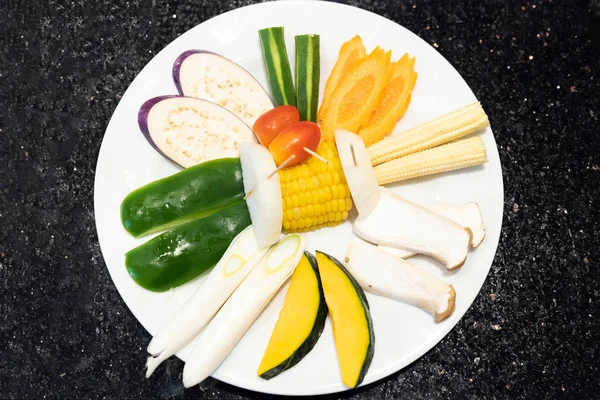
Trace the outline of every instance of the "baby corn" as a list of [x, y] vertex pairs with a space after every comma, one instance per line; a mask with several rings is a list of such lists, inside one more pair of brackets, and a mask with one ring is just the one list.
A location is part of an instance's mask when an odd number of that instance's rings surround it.
[[327, 142], [321, 142], [317, 149], [317, 154], [328, 160], [326, 164], [315, 157], [311, 157], [306, 161], [295, 166], [282, 169], [279, 173], [282, 190], [283, 208], [283, 231], [288, 232], [301, 232], [313, 230], [324, 227], [338, 225], [348, 218], [348, 212], [352, 207], [351, 197], [335, 146]]
[[374, 166], [389, 161], [460, 139], [479, 130], [489, 126], [488, 117], [479, 103], [474, 103], [407, 130], [386, 138], [367, 148], [371, 162]]
[[461, 140], [434, 148], [415, 153], [383, 163], [374, 167], [375, 174], [379, 185], [383, 185], [407, 179], [450, 171], [482, 164], [488, 161], [485, 144], [480, 136], [470, 138]]

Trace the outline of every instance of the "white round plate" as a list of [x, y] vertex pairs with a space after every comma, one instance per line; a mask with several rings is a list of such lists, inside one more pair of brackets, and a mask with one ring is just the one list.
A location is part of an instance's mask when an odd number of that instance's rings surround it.
[[[342, 43], [357, 35], [361, 35], [368, 52], [376, 46], [392, 50], [394, 61], [407, 52], [416, 58], [415, 68], [418, 78], [408, 110], [396, 127], [398, 132], [476, 101], [474, 94], [457, 72], [439, 53], [411, 32], [393, 22], [375, 14], [354, 7], [319, 1], [283, 1], [258, 4], [234, 10], [202, 23], [179, 37], [158, 54], [139, 74], [123, 96], [109, 124], [100, 150], [95, 181], [95, 215], [100, 245], [111, 276], [119, 292], [134, 315], [151, 334], [155, 334], [203, 281], [203, 277], [165, 293], [154, 293], [137, 286], [127, 273], [124, 263], [124, 253], [148, 239], [133, 239], [121, 226], [119, 209], [121, 201], [131, 191], [152, 181], [176, 173], [178, 169], [162, 157], [146, 142], [137, 125], [137, 111], [145, 100], [158, 95], [177, 93], [171, 75], [172, 64], [178, 55], [187, 49], [202, 49], [214, 51], [242, 65], [267, 87], [257, 30], [272, 26], [284, 26], [290, 63], [294, 65], [294, 35], [309, 33], [319, 34], [321, 38], [321, 94]], [[471, 251], [465, 265], [457, 273], [446, 273], [441, 265], [420, 256], [410, 260], [454, 285], [457, 293], [456, 312], [447, 320], [436, 325], [431, 315], [417, 308], [367, 293], [371, 308], [376, 340], [374, 358], [363, 385], [383, 378], [403, 368], [427, 352], [451, 330], [467, 310], [477, 295], [491, 267], [500, 234], [503, 209], [503, 182], [498, 152], [491, 129], [481, 133], [487, 147], [489, 162], [483, 166], [412, 181], [392, 188], [410, 200], [422, 203], [463, 202], [474, 201], [479, 204], [488, 233], [479, 247]], [[247, 389], [268, 393], [292, 395], [313, 395], [347, 390], [341, 383], [330, 322], [313, 350], [295, 367], [271, 380], [263, 380], [255, 374], [278, 315], [285, 293], [283, 289], [264, 311], [213, 376], [222, 381]], [[319, 249], [341, 259], [352, 236], [350, 220], [339, 226], [308, 233], [309, 250]], [[189, 346], [176, 355], [185, 361]], [[140, 374], [145, 367], [140, 363]]]

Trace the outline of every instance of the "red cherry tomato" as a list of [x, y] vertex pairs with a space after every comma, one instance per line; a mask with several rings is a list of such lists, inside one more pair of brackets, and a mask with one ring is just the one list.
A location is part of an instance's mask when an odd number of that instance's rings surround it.
[[303, 149], [306, 147], [310, 150], [315, 151], [320, 141], [321, 135], [320, 128], [316, 123], [308, 121], [302, 121], [289, 126], [283, 130], [273, 139], [268, 147], [274, 158], [277, 166], [279, 166], [293, 155], [295, 157], [286, 165], [290, 166], [302, 162], [311, 155]]
[[300, 121], [300, 115], [298, 110], [296, 107], [289, 105], [282, 105], [268, 111], [259, 117], [254, 124], [253, 129], [260, 143], [264, 146], [268, 146], [275, 137], [283, 130], [289, 126]]

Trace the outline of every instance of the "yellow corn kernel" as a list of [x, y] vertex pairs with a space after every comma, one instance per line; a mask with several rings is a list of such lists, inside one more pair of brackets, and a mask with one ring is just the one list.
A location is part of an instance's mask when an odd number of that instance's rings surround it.
[[279, 171], [280, 180], [282, 184], [282, 192], [284, 216], [283, 228], [285, 232], [300, 232], [313, 230], [324, 227], [337, 225], [348, 218], [348, 212], [352, 206], [352, 202], [337, 152], [333, 144], [322, 142], [315, 151], [329, 162], [325, 163], [311, 156], [306, 162]]
[[332, 199], [334, 199], [334, 200], [338, 199], [339, 192], [338, 185], [332, 185], [331, 187], [331, 191]]
[[331, 190], [329, 186], [328, 186], [324, 188], [324, 193], [325, 201], [330, 201], [332, 199]]
[[325, 193], [323, 189], [324, 188], [320, 188], [317, 193], [317, 202], [320, 204], [324, 204], [325, 200]]
[[305, 192], [301, 192], [299, 195], [299, 206], [301, 207], [305, 207], [303, 206], [307, 205], [307, 195]]
[[346, 197], [345, 200], [346, 205], [345, 209], [346, 211], [350, 211], [352, 207], [352, 201], [350, 197]]
[[341, 179], [340, 177], [340, 173], [338, 171], [334, 171], [333, 174], [333, 183], [337, 185], [338, 184], [339, 184]]
[[338, 184], [336, 186], [338, 194], [338, 198], [340, 199], [344, 199], [346, 196], [346, 189], [345, 191], [346, 186], [343, 184]]

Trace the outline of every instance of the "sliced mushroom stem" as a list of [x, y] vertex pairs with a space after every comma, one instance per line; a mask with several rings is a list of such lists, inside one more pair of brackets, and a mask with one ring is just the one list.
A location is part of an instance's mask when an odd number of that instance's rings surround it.
[[395, 257], [379, 248], [360, 239], [356, 239], [351, 243], [343, 263], [365, 291], [378, 295], [416, 306], [433, 315], [436, 322], [440, 322], [448, 318], [455, 310], [456, 293], [453, 286], [402, 259]]
[[[422, 206], [431, 211], [446, 217], [456, 222], [460, 225], [470, 230], [472, 234], [471, 239], [471, 246], [476, 247], [484, 240], [485, 234], [485, 227], [482, 221], [480, 209], [478, 204], [474, 202], [458, 204], [449, 203], [447, 204], [432, 204]], [[404, 249], [385, 246], [380, 246], [380, 248], [397, 257], [406, 259], [411, 257], [417, 253]]]
[[454, 270], [462, 266], [466, 260], [470, 246], [472, 234], [469, 229], [463, 227], [450, 219], [400, 197], [381, 186], [381, 198], [371, 213], [363, 219], [357, 219], [354, 223], [354, 232], [363, 239], [374, 244], [397, 248], [433, 257], [443, 263], [448, 270]]

